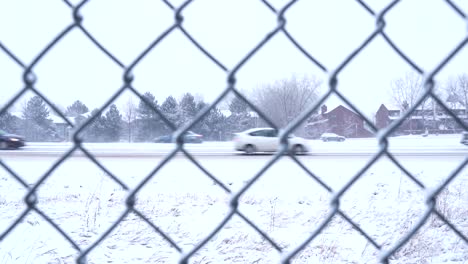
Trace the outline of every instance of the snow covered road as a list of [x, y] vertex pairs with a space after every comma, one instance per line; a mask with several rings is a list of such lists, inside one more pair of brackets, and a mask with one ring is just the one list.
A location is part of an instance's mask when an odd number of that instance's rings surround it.
[[[428, 137], [414, 136], [394, 137], [389, 139], [389, 150], [397, 156], [468, 156], [468, 146], [460, 144], [460, 135], [431, 135]], [[153, 157], [166, 155], [175, 148], [175, 144], [149, 143], [84, 143], [85, 148], [94, 155], [104, 157]], [[344, 142], [323, 142], [319, 140], [309, 140], [310, 155], [317, 156], [350, 156], [361, 155], [368, 156], [377, 152], [379, 148], [376, 138], [367, 138], [365, 139], [349, 139]], [[0, 151], [0, 157], [17, 156], [58, 156], [72, 148], [73, 143], [36, 143], [32, 142], [22, 149], [18, 150]], [[185, 149], [195, 156], [217, 156], [236, 155], [242, 153], [234, 151], [232, 142], [205, 142], [201, 144], [186, 144]], [[81, 151], [73, 154], [76, 155], [82, 155]]]

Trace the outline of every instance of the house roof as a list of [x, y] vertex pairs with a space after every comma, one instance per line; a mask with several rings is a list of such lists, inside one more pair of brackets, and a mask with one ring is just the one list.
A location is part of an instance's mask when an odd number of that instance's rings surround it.
[[394, 104], [390, 103], [382, 103], [382, 105], [384, 105], [387, 109], [391, 111], [394, 110], [401, 110], [400, 107]]
[[23, 116], [22, 112], [14, 111], [16, 112], [10, 112], [10, 114], [16, 117], [20, 118], [24, 117]]
[[[58, 124], [64, 124], [68, 123], [61, 117], [53, 114], [51, 115], [49, 115], [49, 117], [52, 121], [53, 123]], [[67, 117], [70, 119], [72, 118]]]
[[333, 109], [329, 111], [325, 112], [328, 113], [330, 113], [334, 111], [336, 111], [340, 109], [343, 109], [348, 111], [356, 115], [360, 115], [359, 114], [355, 112], [355, 111], [350, 108], [347, 107], [343, 105], [339, 105], [337, 106]]
[[315, 120], [317, 121], [308, 122], [306, 125], [306, 127], [313, 126], [319, 124], [320, 124], [328, 122], [328, 119], [324, 118], [325, 119]]
[[[232, 115], [232, 112], [230, 110], [224, 109], [225, 110], [220, 110], [221, 113], [226, 117], [228, 117]], [[258, 113], [253, 111], [250, 111], [249, 113], [251, 117], [259, 117]]]

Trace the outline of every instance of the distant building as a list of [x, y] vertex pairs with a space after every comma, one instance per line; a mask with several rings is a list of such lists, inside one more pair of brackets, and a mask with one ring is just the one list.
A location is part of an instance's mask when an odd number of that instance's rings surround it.
[[[47, 118], [50, 119], [54, 126], [54, 132], [51, 133], [50, 138], [49, 140], [54, 141], [65, 141], [69, 139], [70, 131], [71, 129], [67, 122], [61, 117], [57, 115], [51, 114]], [[23, 113], [21, 112], [15, 111], [17, 112], [11, 112], [11, 114], [19, 120], [24, 120], [23, 117]], [[20, 126], [22, 126], [23, 125], [19, 124], [19, 130], [26, 129]], [[74, 121], [74, 117], [67, 117], [69, 120]]]
[[339, 105], [329, 112], [326, 105], [323, 105], [319, 114], [315, 115], [309, 119], [305, 128], [308, 135], [313, 138], [318, 138], [322, 134], [328, 132], [344, 136], [348, 138], [365, 138], [374, 136], [371, 129], [369, 129], [364, 120], [359, 114], [341, 105]]
[[[412, 112], [398, 127], [396, 131], [397, 134], [420, 134], [425, 133], [426, 129], [430, 133], [438, 133], [442, 134], [451, 133], [458, 133], [462, 131], [461, 127], [455, 120], [451, 114], [455, 115], [458, 118], [465, 124], [468, 124], [468, 120], [465, 108], [460, 105], [450, 105], [450, 114], [441, 107], [427, 107], [425, 108], [419, 107]], [[379, 130], [387, 127], [396, 120], [400, 120], [405, 113], [396, 107], [389, 107], [382, 103], [375, 115], [376, 126]]]

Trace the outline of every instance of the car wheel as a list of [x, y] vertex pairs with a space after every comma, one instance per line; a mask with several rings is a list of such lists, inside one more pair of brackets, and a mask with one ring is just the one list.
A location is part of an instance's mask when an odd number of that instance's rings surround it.
[[342, 142], [346, 139], [341, 138], [339, 141]]
[[305, 148], [301, 145], [295, 145], [292, 150], [293, 152], [292, 154], [296, 155], [300, 155], [304, 153], [305, 152]]
[[1, 142], [0, 143], [0, 149], [7, 149], [8, 147], [8, 146], [7, 142], [3, 141]]
[[248, 145], [246, 145], [244, 149], [245, 153], [249, 155], [253, 155], [251, 154], [255, 153], [256, 150], [254, 146], [250, 144]]

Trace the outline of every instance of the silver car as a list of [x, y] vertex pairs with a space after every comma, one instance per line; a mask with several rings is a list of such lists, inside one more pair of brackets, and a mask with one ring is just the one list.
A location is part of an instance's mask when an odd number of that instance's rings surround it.
[[323, 133], [320, 138], [321, 140], [325, 142], [332, 141], [336, 141], [341, 142], [345, 141], [345, 137], [338, 135], [334, 133]]

